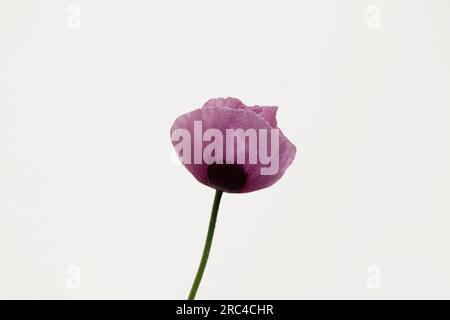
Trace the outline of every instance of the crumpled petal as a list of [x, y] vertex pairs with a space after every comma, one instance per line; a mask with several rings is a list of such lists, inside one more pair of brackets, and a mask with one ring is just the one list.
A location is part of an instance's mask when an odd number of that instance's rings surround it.
[[229, 98], [214, 98], [207, 101], [203, 106], [204, 107], [215, 107], [240, 108], [244, 108], [246, 107], [239, 99], [235, 98], [227, 97]]

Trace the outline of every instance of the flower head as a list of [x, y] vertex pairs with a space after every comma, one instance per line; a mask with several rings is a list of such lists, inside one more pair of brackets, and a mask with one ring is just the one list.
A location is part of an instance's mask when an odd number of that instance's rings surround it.
[[198, 181], [217, 190], [232, 193], [246, 193], [269, 187], [279, 180], [292, 162], [296, 153], [296, 148], [283, 134], [277, 126], [276, 113], [278, 108], [273, 106], [246, 106], [237, 98], [219, 98], [209, 100], [200, 108], [180, 116], [175, 121], [171, 129], [172, 142], [184, 165]]

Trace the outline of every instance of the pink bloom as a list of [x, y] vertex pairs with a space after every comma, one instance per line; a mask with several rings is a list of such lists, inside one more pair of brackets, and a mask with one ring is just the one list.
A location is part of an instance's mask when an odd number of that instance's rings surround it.
[[[246, 193], [269, 187], [279, 180], [292, 162], [296, 153], [296, 148], [282, 133], [277, 126], [276, 113], [278, 108], [271, 106], [246, 106], [239, 100], [235, 98], [219, 98], [209, 100], [200, 108], [180, 116], [175, 121], [171, 129], [171, 134], [178, 129], [185, 129], [193, 138], [196, 134], [195, 123], [201, 121], [202, 130], [203, 134], [209, 129], [217, 129], [223, 137], [227, 137], [226, 129], [253, 129], [259, 132], [267, 132], [268, 134], [263, 140], [267, 141], [268, 149], [264, 154], [270, 154], [272, 159], [276, 155], [277, 165], [273, 173], [267, 174], [262, 174], [265, 167], [267, 171], [268, 164], [261, 161], [254, 163], [248, 160], [253, 157], [260, 160], [263, 154], [259, 143], [256, 149], [252, 149], [249, 140], [244, 138], [245, 149], [239, 148], [235, 142], [232, 154], [224, 145], [222, 149], [223, 161], [206, 162], [203, 157], [200, 163], [193, 161], [195, 148], [203, 150], [213, 139], [206, 141], [190, 140], [190, 150], [182, 150], [190, 153], [188, 158], [193, 160], [188, 164], [186, 160], [182, 163], [198, 181], [217, 190], [232, 193]], [[245, 152], [246, 163], [235, 162], [230, 164], [226, 159], [228, 154], [234, 155], [233, 159], [236, 160], [238, 152]], [[270, 133], [277, 131], [277, 149], [272, 145]], [[174, 139], [172, 134], [172, 142], [175, 147], [180, 143], [179, 139]], [[262, 138], [258, 135], [258, 140]]]

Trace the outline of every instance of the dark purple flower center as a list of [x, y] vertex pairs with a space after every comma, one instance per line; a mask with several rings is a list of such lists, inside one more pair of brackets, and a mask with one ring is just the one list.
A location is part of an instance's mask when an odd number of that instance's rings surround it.
[[215, 164], [208, 165], [207, 172], [208, 181], [210, 186], [216, 189], [226, 192], [235, 193], [241, 191], [245, 185], [247, 180], [247, 174], [242, 166], [237, 164]]

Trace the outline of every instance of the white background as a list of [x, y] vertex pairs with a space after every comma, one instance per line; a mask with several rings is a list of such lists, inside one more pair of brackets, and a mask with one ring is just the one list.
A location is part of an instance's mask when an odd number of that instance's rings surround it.
[[186, 298], [199, 262], [208, 222], [214, 191], [202, 185], [172, 159], [169, 129], [175, 117], [200, 106], [211, 97], [235, 96], [247, 104], [279, 105], [278, 125], [298, 147], [297, 159], [279, 182], [269, 189], [245, 195], [224, 195], [210, 260], [197, 297], [201, 299], [420, 298], [450, 298], [450, 165], [450, 1], [400, 0], [290, 1], [234, 0], [174, 1], [0, 0], [0, 298], [140, 298], [145, 299]]

